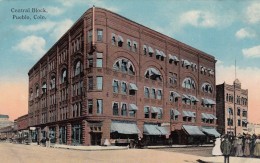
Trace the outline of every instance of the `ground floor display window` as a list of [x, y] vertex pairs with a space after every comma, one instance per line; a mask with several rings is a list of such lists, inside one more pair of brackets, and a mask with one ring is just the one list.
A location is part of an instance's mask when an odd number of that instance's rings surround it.
[[59, 131], [59, 143], [62, 144], [66, 144], [67, 142], [67, 131], [66, 126], [60, 126]]

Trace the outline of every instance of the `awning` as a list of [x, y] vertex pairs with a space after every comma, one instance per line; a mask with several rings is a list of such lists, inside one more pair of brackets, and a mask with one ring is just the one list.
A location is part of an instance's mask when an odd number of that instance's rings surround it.
[[174, 61], [175, 62], [179, 62], [179, 59], [177, 57], [170, 54], [169, 55], [169, 59]]
[[129, 110], [138, 110], [138, 107], [134, 104], [130, 104], [129, 106]]
[[187, 111], [183, 111], [183, 117], [189, 117], [189, 113]]
[[162, 135], [162, 132], [161, 134], [160, 130], [157, 129], [157, 125], [148, 124], [144, 124], [144, 134], [147, 135]]
[[168, 135], [169, 133], [168, 129], [165, 127], [152, 124], [144, 124], [144, 134], [147, 135]]
[[124, 38], [123, 40], [122, 36], [118, 35], [118, 41], [124, 42]]
[[161, 56], [166, 57], [165, 53], [162, 51], [160, 51], [161, 55]]
[[183, 125], [183, 128], [189, 135], [194, 136], [205, 136], [205, 134], [200, 130], [198, 126]]
[[202, 118], [205, 119], [210, 119], [212, 117], [209, 117], [207, 113], [201, 113]]
[[162, 56], [159, 50], [158, 49], [154, 50], [156, 51], [156, 56]]
[[216, 102], [210, 99], [202, 99], [204, 104], [213, 105], [217, 104], [216, 103]]
[[159, 71], [154, 68], [149, 68], [150, 72], [155, 75], [161, 75]]
[[188, 95], [184, 94], [183, 93], [182, 98], [186, 99], [190, 99]]
[[161, 133], [161, 135], [169, 135], [170, 134], [169, 130], [165, 127], [161, 126], [157, 126], [157, 128]]
[[149, 53], [154, 53], [154, 51], [149, 45], [148, 50]]
[[145, 45], [143, 45], [143, 49], [147, 49], [147, 46]]
[[180, 115], [181, 114], [178, 110], [174, 109], [171, 109], [171, 110], [174, 116], [175, 115]]
[[199, 102], [199, 98], [198, 100], [195, 96], [191, 95], [188, 95], [192, 102], [193, 101]]
[[195, 112], [188, 111], [189, 116], [195, 118], [196, 116], [195, 117]]
[[217, 132], [215, 128], [211, 127], [203, 127], [201, 128], [203, 132], [207, 134], [212, 136], [219, 137], [220, 135], [221, 134]]
[[131, 47], [132, 43], [130, 39], [127, 39], [127, 44], [129, 41]]
[[218, 119], [217, 118], [215, 115], [211, 114], [208, 115], [210, 116], [214, 119]]
[[197, 117], [193, 114], [196, 112], [187, 111], [183, 111], [183, 117], [195, 117], [193, 118]]
[[247, 120], [246, 119], [242, 119], [242, 122], [247, 123]]
[[185, 60], [184, 61], [184, 66], [190, 66], [191, 64], [189, 61]]
[[138, 89], [136, 85], [137, 84], [131, 83], [129, 83], [130, 88], [129, 86], [130, 91], [131, 90], [133, 90], [137, 91]]
[[161, 112], [160, 108], [154, 107], [152, 105], [151, 109], [151, 113], [160, 113]]
[[118, 121], [112, 121], [111, 126], [110, 132], [112, 133], [113, 132], [117, 132], [121, 134], [139, 134], [140, 132], [140, 131], [135, 123], [130, 122]]
[[181, 97], [180, 94], [176, 93], [178, 92], [170, 91], [171, 96], [177, 97]]

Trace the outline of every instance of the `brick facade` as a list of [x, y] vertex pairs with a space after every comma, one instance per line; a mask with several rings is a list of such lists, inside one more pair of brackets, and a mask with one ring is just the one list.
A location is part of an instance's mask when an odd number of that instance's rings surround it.
[[[206, 122], [202, 121], [202, 113], [216, 115], [216, 110], [215, 105], [202, 105], [204, 99], [210, 99], [215, 101], [215, 58], [203, 52], [141, 25], [121, 16], [101, 8], [95, 8], [94, 21], [93, 23], [93, 7], [84, 13], [77, 21], [51, 48], [29, 71], [29, 109], [28, 113], [29, 121], [29, 126], [35, 126], [39, 128], [46, 126], [56, 126], [56, 130], [61, 126], [66, 126], [67, 136], [67, 144], [73, 144], [73, 133], [77, 135], [80, 130], [82, 140], [79, 144], [90, 145], [95, 141], [93, 137], [98, 135], [102, 136], [101, 143], [110, 138], [110, 129], [112, 121], [120, 121], [135, 122], [140, 131], [139, 136], [143, 137], [143, 127], [144, 123], [151, 123], [160, 125], [167, 124], [166, 126], [173, 131], [181, 130], [183, 124], [216, 127], [216, 123], [214, 119]], [[183, 99], [183, 95], [191, 95], [197, 98], [199, 102], [189, 102], [184, 104]], [[182, 111], [189, 111], [194, 112], [195, 118], [187, 118], [187, 122], [182, 121], [184, 116]], [[171, 109], [175, 109], [181, 113], [176, 120], [170, 120], [170, 113]], [[155, 88], [156, 92], [156, 97], [145, 98], [145, 87], [149, 88], [150, 94]], [[158, 110], [155, 118], [152, 118], [152, 107], [161, 108], [162, 114], [160, 119]], [[130, 116], [130, 113], [134, 113], [130, 108], [130, 104], [135, 104], [138, 108], [134, 116]], [[113, 111], [113, 107], [116, 102], [119, 106], [119, 115], [114, 115]], [[180, 95], [175, 103], [175, 98], [170, 101], [170, 96], [173, 91]], [[149, 105], [149, 118], [145, 118], [144, 107]], [[137, 86], [138, 90], [132, 90], [131, 83]], [[121, 107], [125, 104], [127, 110], [124, 114]], [[119, 83], [118, 88], [112, 85], [117, 82]], [[128, 87], [125, 93], [123, 86]], [[124, 45], [119, 45], [122, 40]], [[148, 53], [153, 51], [152, 56]]]
[[[216, 86], [217, 90], [217, 112], [216, 112], [218, 119], [218, 128], [217, 128], [220, 133], [225, 134], [229, 133], [235, 135], [246, 133], [247, 133], [248, 113], [248, 90], [246, 89], [242, 89], [241, 87], [241, 83], [236, 79], [233, 84], [234, 85], [231, 85], [224, 83]], [[235, 87], [235, 92], [234, 90]]]

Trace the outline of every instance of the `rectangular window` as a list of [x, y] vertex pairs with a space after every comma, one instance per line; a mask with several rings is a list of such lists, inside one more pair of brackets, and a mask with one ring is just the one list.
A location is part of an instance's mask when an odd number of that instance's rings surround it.
[[118, 117], [119, 113], [119, 107], [118, 103], [114, 102], [116, 103], [113, 103], [113, 115], [117, 115]]
[[102, 68], [103, 66], [103, 53], [97, 53], [96, 67], [98, 68]]
[[123, 94], [127, 94], [127, 84], [124, 82], [122, 82], [121, 85], [121, 93]]
[[156, 90], [153, 88], [152, 87], [151, 94], [151, 98], [154, 99], [156, 98]]
[[145, 98], [149, 98], [149, 88], [147, 87], [146, 86], [144, 92], [145, 90], [144, 94], [145, 92], [144, 96], [145, 94]]
[[238, 126], [241, 126], [241, 121], [242, 120], [238, 119]]
[[91, 58], [92, 59], [88, 59], [88, 67], [91, 68], [93, 67], [93, 59]]
[[103, 88], [103, 77], [100, 77], [100, 76], [96, 78], [97, 82], [96, 80], [97, 84], [97, 87], [95, 87], [99, 90], [102, 90]]
[[162, 90], [158, 90], [157, 93], [157, 99], [161, 100], [162, 98]]
[[103, 114], [103, 100], [102, 99], [98, 99], [97, 102], [97, 114]]
[[88, 77], [88, 90], [93, 90], [93, 77]]
[[144, 116], [145, 118], [149, 118], [149, 108], [150, 107], [146, 106], [144, 108]]
[[97, 41], [102, 41], [103, 39], [103, 30], [101, 29], [97, 29]]
[[88, 43], [91, 43], [92, 41], [92, 30], [89, 30], [88, 33]]
[[113, 83], [113, 92], [115, 93], [119, 93], [119, 81], [114, 80]]
[[92, 100], [88, 100], [88, 112], [89, 114], [93, 114], [93, 100], [91, 99]]
[[161, 108], [157, 115], [158, 120], [159, 119], [162, 119], [162, 111]]
[[123, 103], [121, 109], [121, 115], [123, 116], [127, 116], [127, 108], [126, 104]]

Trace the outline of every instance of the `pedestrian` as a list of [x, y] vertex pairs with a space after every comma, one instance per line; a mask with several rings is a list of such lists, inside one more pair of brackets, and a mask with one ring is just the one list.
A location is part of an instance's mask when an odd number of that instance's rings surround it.
[[236, 151], [235, 156], [240, 157], [244, 156], [243, 155], [242, 146], [243, 143], [242, 141], [242, 137], [240, 134], [238, 138], [237, 137], [236, 146]]
[[48, 136], [46, 138], [46, 147], [50, 147], [50, 140]]
[[254, 155], [256, 157], [260, 157], [260, 136], [259, 134], [255, 142]]
[[236, 152], [237, 142], [237, 138], [234, 136], [230, 136], [231, 148], [230, 156], [231, 154], [231, 156], [235, 156]]
[[216, 138], [216, 140], [214, 144], [214, 146], [212, 150], [212, 155], [215, 156], [221, 156], [222, 154], [220, 147], [221, 143], [221, 138]]
[[244, 152], [244, 156], [246, 157], [250, 156], [250, 143], [251, 143], [250, 139], [250, 135], [246, 135], [245, 138]]
[[224, 139], [221, 143], [221, 152], [223, 153], [224, 159], [224, 163], [229, 163], [229, 160], [231, 148], [231, 144], [229, 140], [227, 135], [225, 135]]
[[254, 155], [254, 150], [255, 146], [256, 136], [257, 135], [253, 134], [250, 139], [250, 156], [253, 157]]

